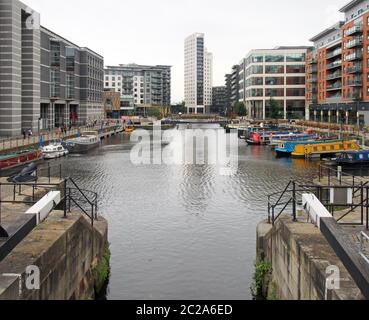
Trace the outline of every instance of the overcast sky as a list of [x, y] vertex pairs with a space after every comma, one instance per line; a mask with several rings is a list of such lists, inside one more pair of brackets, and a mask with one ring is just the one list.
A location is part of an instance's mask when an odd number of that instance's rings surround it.
[[22, 0], [29, 6], [41, 13], [41, 24], [80, 46], [86, 46], [103, 55], [105, 59], [105, 65], [113, 65], [130, 63], [145, 64], [159, 64], [172, 65], [172, 102], [180, 102], [184, 97], [183, 87], [184, 41], [185, 37], [195, 32], [205, 33], [206, 48], [214, 54], [214, 85], [224, 85], [224, 75], [247, 54], [249, 50], [257, 48], [272, 48], [279, 45], [309, 45], [309, 39], [326, 27], [332, 25], [342, 17], [338, 10], [350, 0], [312, 0], [308, 1], [292, 0], [156, 0]]

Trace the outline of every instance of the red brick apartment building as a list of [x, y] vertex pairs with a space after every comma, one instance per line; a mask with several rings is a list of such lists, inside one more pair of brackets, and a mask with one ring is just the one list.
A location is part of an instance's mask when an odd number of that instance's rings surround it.
[[339, 22], [323, 31], [311, 39], [314, 44], [314, 48], [308, 52], [306, 62], [306, 98], [309, 109], [309, 120], [334, 123], [355, 124], [369, 124], [369, 0], [355, 0], [350, 2], [340, 10], [344, 15], [344, 21]]

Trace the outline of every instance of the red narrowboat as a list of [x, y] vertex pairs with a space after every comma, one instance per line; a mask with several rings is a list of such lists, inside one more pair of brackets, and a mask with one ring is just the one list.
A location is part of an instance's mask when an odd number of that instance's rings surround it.
[[42, 159], [42, 151], [40, 150], [26, 150], [22, 151], [9, 154], [6, 154], [0, 155], [0, 170], [4, 170], [9, 169], [30, 163], [31, 162], [36, 161]]

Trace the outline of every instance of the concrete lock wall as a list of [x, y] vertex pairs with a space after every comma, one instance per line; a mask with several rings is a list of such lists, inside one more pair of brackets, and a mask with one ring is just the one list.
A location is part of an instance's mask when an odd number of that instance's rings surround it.
[[[319, 230], [313, 224], [305, 223], [293, 222], [290, 216], [283, 216], [276, 222], [274, 227], [265, 221], [259, 224], [257, 231], [257, 254], [258, 258], [272, 264], [272, 281], [275, 286], [276, 293], [278, 299], [285, 300], [351, 300], [364, 299], [360, 291], [346, 269], [343, 265]], [[326, 290], [326, 280], [331, 274], [327, 274], [327, 268], [331, 266], [337, 266], [340, 272], [339, 275], [340, 289], [330, 290]]]
[[[0, 263], [0, 300], [18, 299], [31, 300], [54, 300], [87, 299], [94, 298], [95, 290], [99, 275], [94, 272], [101, 262], [108, 247], [107, 230], [107, 222], [101, 217], [92, 229], [90, 221], [85, 216], [78, 214], [72, 214], [66, 219], [62, 219], [60, 214], [52, 214], [44, 223], [39, 226], [16, 247], [11, 254]], [[40, 270], [40, 290], [27, 290], [25, 283], [26, 276], [25, 271], [27, 266], [36, 265]], [[22, 292], [19, 296], [19, 280], [15, 277], [3, 277], [2, 274], [22, 274]]]

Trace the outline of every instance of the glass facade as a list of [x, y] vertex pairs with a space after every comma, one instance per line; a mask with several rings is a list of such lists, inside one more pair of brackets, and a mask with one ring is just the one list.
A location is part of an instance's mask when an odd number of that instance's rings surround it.
[[59, 70], [51, 69], [50, 72], [50, 97], [55, 98], [59, 98], [60, 96], [60, 72]]
[[265, 85], [269, 86], [278, 85], [284, 85], [284, 77], [266, 77], [265, 80]]
[[66, 85], [67, 83], [66, 90], [66, 98], [69, 99], [74, 99], [75, 97], [75, 76], [72, 74], [67, 74], [66, 77]]
[[267, 74], [271, 73], [274, 74], [284, 74], [285, 70], [285, 69], [283, 65], [267, 65], [265, 68], [266, 75]]
[[305, 100], [288, 100], [286, 101], [287, 113], [287, 119], [304, 119], [305, 117]]
[[287, 65], [286, 68], [286, 73], [305, 73], [305, 65]]
[[284, 55], [276, 54], [272, 54], [274, 55], [266, 55], [265, 58], [265, 62], [284, 62], [285, 60], [285, 59]]
[[56, 41], [50, 41], [50, 63], [51, 67], [60, 67], [60, 60], [61, 52], [60, 43]]
[[265, 89], [265, 96], [268, 97], [283, 97], [284, 95], [284, 90], [283, 88], [279, 89], [274, 89], [269, 88]]
[[306, 56], [306, 54], [304, 53], [295, 53], [293, 54], [287, 54], [286, 57], [286, 61], [289, 62], [305, 62]]

